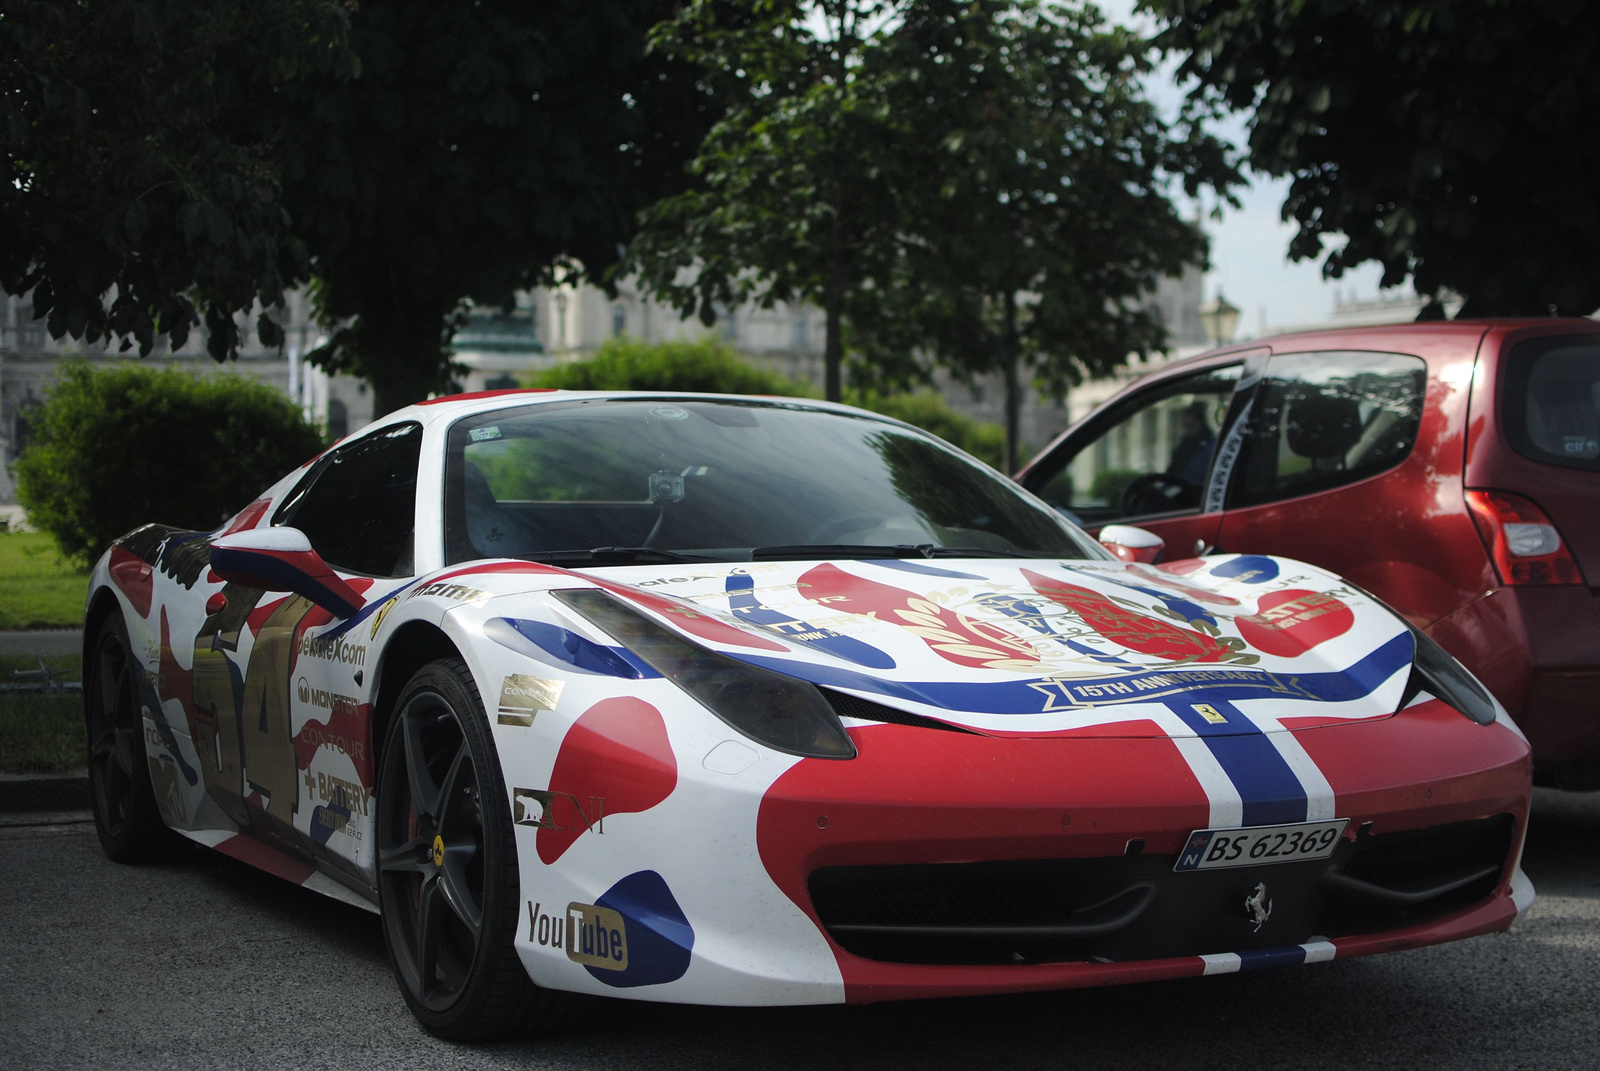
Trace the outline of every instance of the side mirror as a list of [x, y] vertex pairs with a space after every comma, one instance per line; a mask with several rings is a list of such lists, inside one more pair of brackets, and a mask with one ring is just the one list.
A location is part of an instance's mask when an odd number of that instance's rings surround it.
[[1108, 525], [1099, 530], [1098, 541], [1120, 560], [1127, 562], [1137, 562], [1152, 564], [1158, 561], [1164, 546], [1164, 540], [1159, 536], [1142, 528], [1124, 525]]
[[222, 580], [270, 591], [289, 591], [303, 596], [341, 618], [353, 616], [365, 603], [364, 597], [335, 574], [313, 549], [303, 532], [290, 526], [243, 530], [217, 539], [210, 546], [210, 567]]

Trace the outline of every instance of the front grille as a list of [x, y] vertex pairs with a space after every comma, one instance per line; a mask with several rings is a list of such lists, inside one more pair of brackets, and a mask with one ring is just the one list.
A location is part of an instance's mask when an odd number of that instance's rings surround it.
[[836, 713], [841, 717], [971, 734], [969, 730], [827, 688], [819, 688]]
[[[1321, 937], [1394, 930], [1470, 906], [1491, 894], [1506, 863], [1514, 824], [1510, 814], [1491, 818], [1378, 836], [1363, 833], [1339, 846], [1332, 859], [1225, 870], [1174, 873], [1174, 856], [1134, 854], [1112, 857], [819, 868], [809, 878], [809, 892], [819, 919], [841, 948], [867, 959], [926, 964], [988, 964], [1090, 960], [1123, 961], [1282, 947]], [[1266, 883], [1275, 907], [1259, 930], [1244, 905], [1258, 883]]]
[[1506, 814], [1487, 819], [1358, 838], [1350, 854], [1335, 857], [1336, 866], [1325, 882], [1329, 893], [1329, 905], [1324, 918], [1326, 936], [1338, 936], [1396, 928], [1438, 917], [1481, 900], [1495, 888], [1507, 860], [1514, 828], [1513, 816]]

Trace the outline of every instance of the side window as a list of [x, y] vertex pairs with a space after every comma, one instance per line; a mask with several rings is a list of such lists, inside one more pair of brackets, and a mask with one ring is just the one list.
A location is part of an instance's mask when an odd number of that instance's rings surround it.
[[344, 570], [376, 576], [404, 576], [412, 573], [416, 484], [422, 437], [421, 425], [410, 423], [387, 428], [342, 447], [326, 457], [281, 507], [273, 523], [291, 525], [303, 531], [316, 551], [328, 564]]
[[1529, 459], [1551, 465], [1594, 471], [1600, 470], [1600, 342], [1592, 336], [1541, 338], [1517, 345], [1502, 364], [1501, 411], [1506, 434], [1516, 452]]
[[1059, 467], [1034, 489], [1045, 501], [1074, 515], [1083, 525], [1094, 526], [1123, 518], [1198, 509], [1216, 447], [1241, 370], [1235, 364], [1170, 381], [1127, 400], [1104, 417], [1089, 431], [1090, 438], [1075, 450], [1051, 461]]
[[1419, 357], [1365, 352], [1324, 352], [1273, 356], [1252, 407], [1252, 427], [1235, 474], [1230, 506], [1249, 506], [1325, 490], [1375, 475], [1401, 462], [1411, 452], [1420, 424], [1426, 384], [1426, 365]]

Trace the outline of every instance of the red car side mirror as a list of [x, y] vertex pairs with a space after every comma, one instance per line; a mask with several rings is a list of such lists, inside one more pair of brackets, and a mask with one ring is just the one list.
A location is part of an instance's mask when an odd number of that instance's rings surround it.
[[290, 526], [245, 530], [218, 538], [210, 546], [210, 566], [222, 580], [270, 591], [289, 591], [303, 596], [341, 618], [353, 616], [365, 603], [363, 596], [335, 574], [313, 549], [303, 532]]
[[1126, 562], [1137, 562], [1152, 564], [1158, 561], [1164, 546], [1164, 541], [1160, 536], [1141, 528], [1124, 525], [1108, 525], [1099, 530], [1098, 541], [1119, 559]]

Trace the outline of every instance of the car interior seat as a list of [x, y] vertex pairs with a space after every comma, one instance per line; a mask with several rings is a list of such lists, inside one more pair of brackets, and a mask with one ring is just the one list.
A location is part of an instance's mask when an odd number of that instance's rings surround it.
[[496, 498], [487, 477], [476, 465], [469, 461], [463, 463], [464, 507], [466, 536], [476, 553], [483, 557], [516, 557], [551, 548], [535, 526], [507, 510]]
[[1343, 469], [1348, 452], [1360, 441], [1363, 429], [1359, 404], [1354, 398], [1327, 394], [1319, 391], [1299, 396], [1291, 404], [1285, 429], [1287, 445], [1296, 454], [1309, 459], [1313, 471], [1327, 471]]

